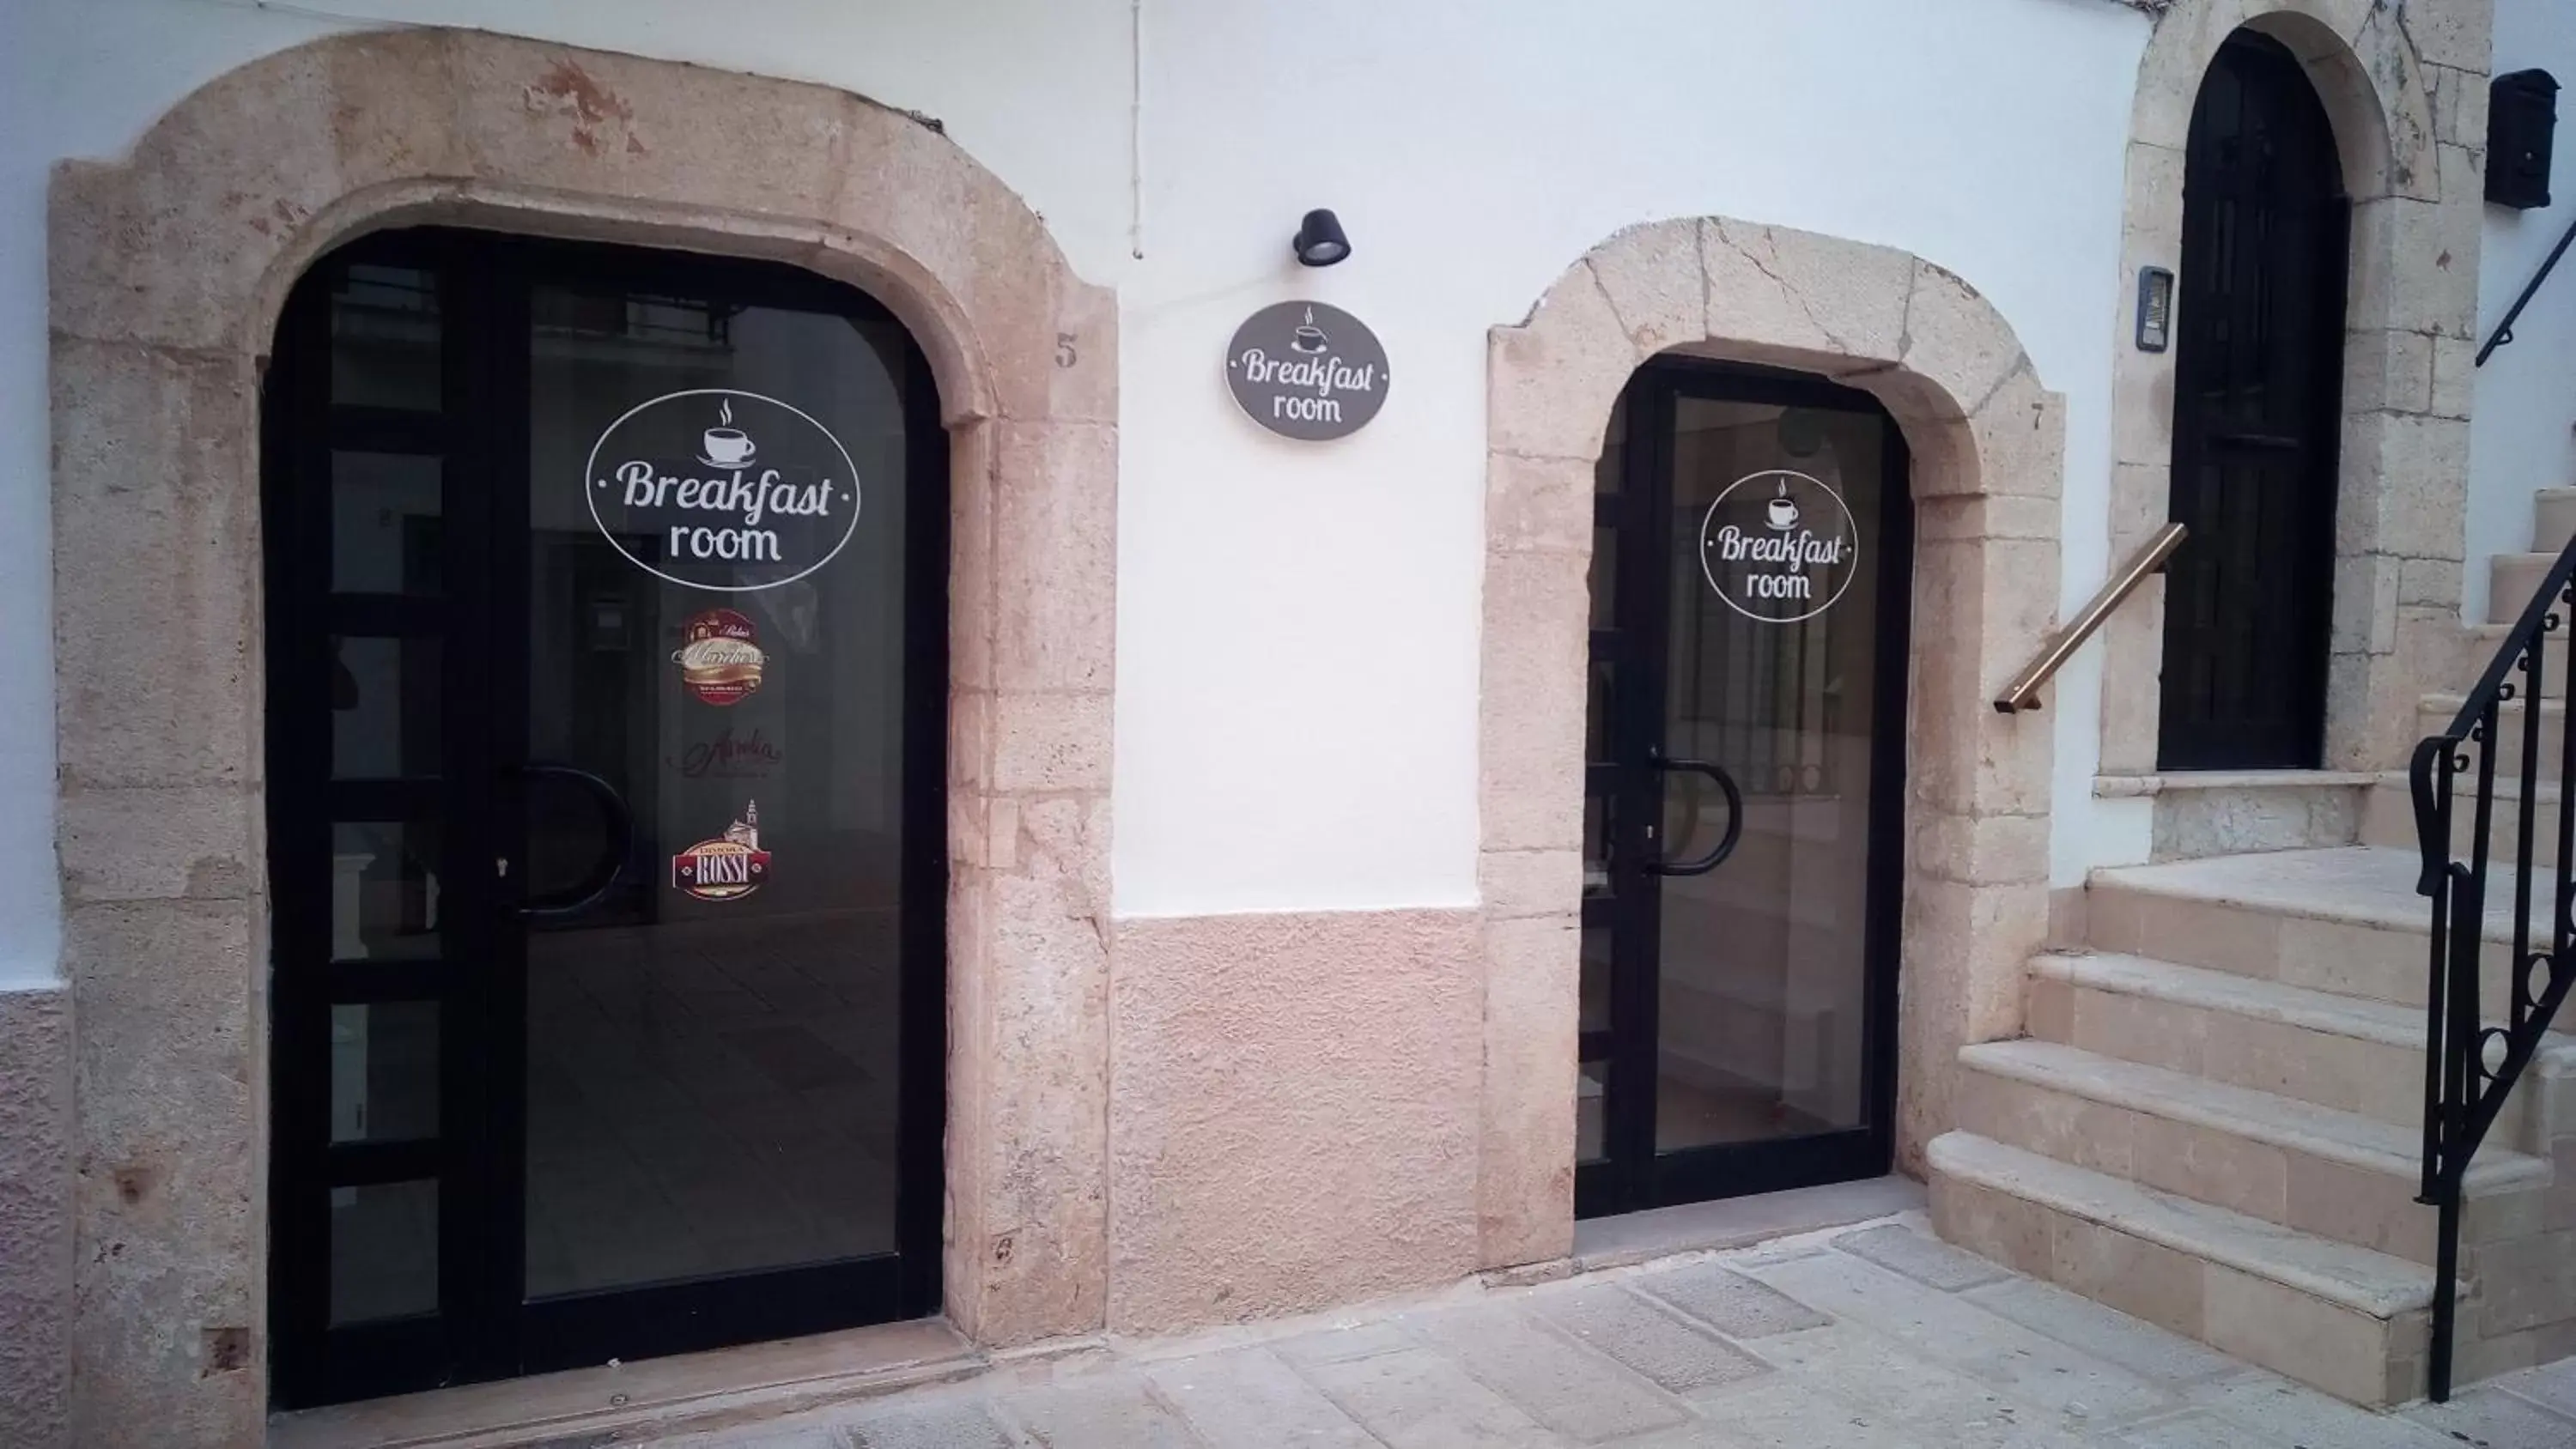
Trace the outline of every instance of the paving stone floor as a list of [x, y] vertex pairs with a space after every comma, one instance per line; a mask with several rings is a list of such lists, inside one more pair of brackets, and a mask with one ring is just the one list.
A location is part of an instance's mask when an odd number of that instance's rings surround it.
[[744, 1428], [660, 1441], [659, 1449], [1526, 1449], [1605, 1445], [1637, 1449], [2076, 1449], [2568, 1449], [2576, 1444], [2576, 1358], [2477, 1386], [2446, 1404], [2373, 1415], [1938, 1242], [1914, 1212], [1896, 1219], [1714, 1255], [1521, 1288], [1474, 1287], [1374, 1311], [1111, 1348], [1001, 1367], [972, 1380]]

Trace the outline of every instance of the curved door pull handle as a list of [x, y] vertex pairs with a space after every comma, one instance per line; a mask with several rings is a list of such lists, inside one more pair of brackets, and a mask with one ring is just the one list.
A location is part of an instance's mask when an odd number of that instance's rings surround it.
[[516, 909], [521, 917], [532, 920], [562, 920], [576, 917], [595, 907], [615, 889], [624, 873], [634, 845], [634, 823], [630, 809], [617, 791], [598, 775], [567, 765], [531, 761], [516, 768], [521, 778], [566, 780], [582, 787], [600, 806], [611, 836], [611, 847], [586, 880], [556, 895], [529, 899]]
[[1666, 758], [1659, 750], [1649, 752], [1649, 763], [1657, 772], [1668, 773], [1679, 771], [1700, 774], [1712, 781], [1725, 796], [1729, 812], [1726, 830], [1717, 844], [1702, 858], [1679, 862], [1649, 861], [1645, 868], [1651, 874], [1669, 877], [1685, 877], [1702, 875], [1714, 870], [1733, 853], [1741, 838], [1744, 811], [1743, 798], [1736, 782], [1720, 766], [1707, 761]]

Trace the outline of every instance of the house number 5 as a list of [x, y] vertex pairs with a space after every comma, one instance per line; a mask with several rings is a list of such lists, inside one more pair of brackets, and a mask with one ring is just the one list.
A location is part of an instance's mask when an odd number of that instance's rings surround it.
[[1056, 361], [1059, 368], [1070, 368], [1078, 362], [1078, 352], [1075, 345], [1075, 335], [1068, 333], [1058, 333], [1057, 338]]

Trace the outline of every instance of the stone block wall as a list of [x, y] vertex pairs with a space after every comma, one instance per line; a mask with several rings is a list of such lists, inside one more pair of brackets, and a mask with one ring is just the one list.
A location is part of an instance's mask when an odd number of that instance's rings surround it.
[[70, 993], [57, 985], [0, 989], [0, 1323], [8, 1326], [0, 1334], [0, 1443], [31, 1449], [69, 1449], [71, 1438], [72, 1126]]

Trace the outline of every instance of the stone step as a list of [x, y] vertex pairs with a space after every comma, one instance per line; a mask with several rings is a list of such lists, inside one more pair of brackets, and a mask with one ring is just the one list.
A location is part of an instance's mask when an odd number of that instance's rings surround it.
[[[2413, 851], [2419, 847], [2410, 785], [2404, 773], [2384, 775], [2364, 800], [2360, 837], [2362, 844]], [[2497, 782], [2488, 835], [2490, 862], [2507, 863], [2520, 859], [2519, 821], [2523, 810], [2520, 782], [2503, 778]], [[2558, 819], [2561, 796], [2558, 782], [2540, 782], [2533, 789], [2533, 859], [2543, 869], [2559, 860]], [[2475, 832], [2475, 777], [2462, 775], [2455, 781], [2451, 847], [2456, 859], [2467, 860]]]
[[1945, 1239], [2000, 1263], [2357, 1403], [2377, 1407], [2420, 1396], [2435, 1275], [2420, 1264], [2316, 1237], [2023, 1150], [1967, 1131], [1951, 1131], [1928, 1143], [1930, 1212], [1936, 1229]]
[[[2414, 892], [2422, 863], [2414, 848], [2360, 846], [2326, 850], [2276, 852], [2095, 871], [2087, 887], [2086, 943], [2098, 950], [2137, 955], [2316, 990], [2416, 1007], [2424, 1005], [2430, 968], [2430, 902]], [[2488, 943], [2481, 974], [2482, 1002], [2502, 1001], [2510, 948], [2511, 896], [2489, 901], [2483, 933]]]
[[[2435, 1214], [2418, 1202], [2420, 1135], [2410, 1128], [2281, 1096], [2044, 1041], [2024, 1039], [1963, 1047], [1956, 1119], [1959, 1128], [2060, 1161], [2130, 1178], [2143, 1185], [2317, 1236], [2418, 1262], [2433, 1261]], [[2537, 1233], [2552, 1172], [2549, 1163], [2490, 1138], [2471, 1164], [2462, 1219], [2464, 1245]]]
[[[2474, 623], [2459, 634], [2464, 637], [2457, 656], [2451, 656], [2445, 679], [2428, 679], [2451, 696], [2471, 689], [2514, 629], [2513, 623]], [[2576, 632], [2564, 627], [2543, 639], [2543, 650], [2548, 656], [2540, 670], [2540, 698], [2559, 701], [2568, 696], [2568, 636]]]
[[2487, 618], [2491, 624], [2508, 625], [2518, 620], [2557, 559], [2557, 552], [2543, 553], [2499, 553], [2490, 558], [2490, 593]]
[[2576, 488], [2545, 488], [2536, 491], [2534, 501], [2533, 549], [2545, 551], [2563, 550], [2571, 538], [2576, 538]]
[[[2465, 642], [2449, 681], [2427, 681], [2445, 684], [2447, 692], [2455, 696], [2472, 687], [2512, 632], [2511, 622], [2475, 624], [2464, 629]], [[2547, 635], [2544, 641], [2543, 698], [2562, 699], [2568, 695], [2568, 648], [2571, 635], [2576, 635], [2576, 629], [2564, 628]]]
[[[2518, 776], [2521, 772], [2524, 732], [2529, 713], [2529, 702], [2517, 698], [2499, 704], [2496, 748], [2497, 774]], [[2540, 780], [2553, 781], [2560, 777], [2566, 715], [2566, 699], [2544, 697], [2540, 704], [2541, 720], [2536, 774]], [[2447, 732], [2466, 701], [2463, 696], [2454, 694], [2427, 694], [2419, 705], [2417, 735], [2419, 739]], [[2477, 749], [2473, 746], [2468, 750], [2472, 770], [2476, 767]]]
[[[2039, 955], [2030, 964], [2028, 1019], [2032, 1037], [2094, 1053], [2278, 1095], [2415, 1130], [2422, 1120], [2426, 1019], [2415, 1009], [2129, 955], [2092, 953]], [[2524, 1107], [2540, 1090], [2527, 1077], [2492, 1130], [2492, 1142], [2526, 1145]]]
[[2265, 851], [2320, 848], [2355, 844], [2366, 795], [2379, 778], [2373, 773], [2312, 770], [2186, 771], [2160, 774], [2096, 776], [2093, 792], [2097, 798], [2149, 798], [2152, 802], [2152, 861], [2168, 861]]

